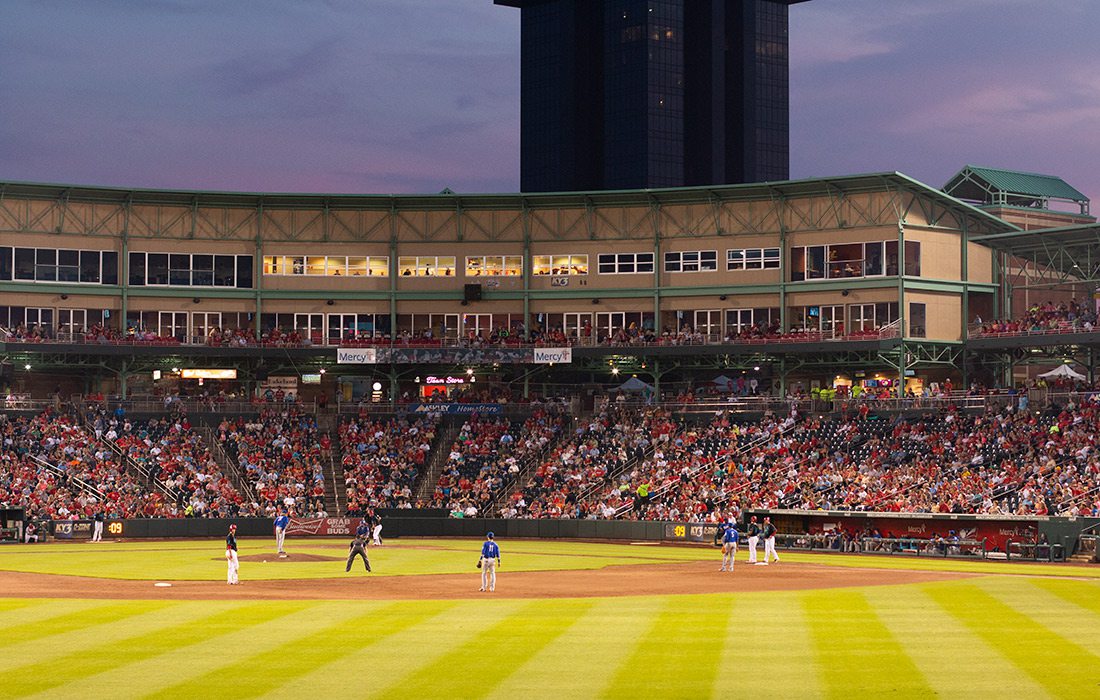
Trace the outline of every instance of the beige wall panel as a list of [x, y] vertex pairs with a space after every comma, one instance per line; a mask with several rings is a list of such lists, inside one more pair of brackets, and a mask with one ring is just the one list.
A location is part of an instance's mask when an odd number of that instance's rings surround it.
[[848, 296], [844, 296], [841, 291], [815, 292], [788, 292], [786, 296], [787, 306], [792, 307], [822, 305], [840, 305], [887, 302], [896, 302], [898, 298], [897, 289], [891, 286], [890, 288], [868, 289], [850, 289]]
[[602, 207], [594, 211], [594, 215], [591, 219], [592, 234], [596, 239], [613, 240], [653, 240], [655, 220], [652, 209], [645, 207]]
[[267, 236], [267, 226], [258, 226], [259, 217], [257, 210], [246, 208], [212, 207], [203, 207], [198, 210], [198, 216], [196, 222], [196, 236], [215, 239], [220, 238], [230, 238], [238, 240], [254, 240], [257, 234], [258, 227]]
[[335, 300], [334, 304], [330, 306], [325, 299], [315, 300], [265, 300], [262, 309], [262, 313], [389, 313], [389, 301], [361, 300]]
[[329, 239], [335, 241], [346, 241], [350, 242], [365, 241], [381, 244], [387, 243], [390, 239], [391, 227], [389, 216], [387, 212], [371, 210], [329, 210]]
[[[654, 284], [654, 273], [641, 273], [639, 274], [609, 274], [605, 275], [591, 274], [587, 277], [585, 287], [595, 290], [630, 289], [651, 289]], [[575, 283], [571, 279], [569, 287], [573, 287]]]
[[714, 207], [702, 204], [685, 204], [681, 205], [666, 205], [661, 207], [658, 222], [660, 232], [662, 237], [681, 237], [706, 232], [714, 233], [716, 228]]
[[268, 275], [263, 277], [263, 290], [268, 291], [326, 291], [343, 292], [366, 291], [388, 291], [390, 287], [389, 278], [369, 276], [353, 277], [307, 276], [290, 276]]
[[929, 340], [960, 340], [962, 319], [961, 296], [956, 294], [924, 292], [907, 292], [905, 296], [906, 306], [904, 310], [907, 325], [909, 321], [909, 304], [913, 302], [926, 304], [926, 335]]
[[179, 206], [133, 205], [129, 221], [129, 232], [131, 240], [149, 238], [185, 238], [191, 235], [193, 223], [192, 209], [185, 207]]
[[324, 232], [324, 224], [321, 211], [314, 209], [266, 209], [263, 211], [262, 228], [264, 241], [309, 240], [320, 240]]
[[791, 234], [787, 238], [788, 246], [793, 247], [813, 245], [836, 244], [897, 240], [897, 228], [889, 226], [868, 226], [855, 228], [834, 229], [819, 231], [805, 231]]
[[389, 257], [389, 246], [385, 243], [373, 242], [369, 243], [348, 241], [341, 242], [313, 243], [280, 242], [265, 244], [263, 251], [264, 256], [281, 255], [324, 255]]
[[533, 209], [528, 216], [531, 240], [537, 242], [563, 240], [586, 240], [590, 238], [588, 229], [587, 212], [582, 208]]
[[[776, 269], [768, 269], [766, 270], [736, 270], [723, 273], [722, 285], [728, 285], [730, 289], [735, 291], [740, 286], [762, 284], [778, 284], [784, 280], [782, 270]], [[724, 268], [725, 262], [724, 260], [719, 264]]]
[[131, 240], [128, 252], [165, 253], [236, 254], [254, 255], [254, 243], [243, 241], [187, 240], [163, 240], [144, 239], [140, 240]]
[[990, 249], [982, 245], [974, 243], [968, 243], [968, 264], [969, 272], [968, 281], [974, 282], [993, 283], [993, 255]]
[[2, 245], [17, 247], [33, 247], [42, 248], [112, 251], [118, 252], [121, 248], [119, 239], [112, 237], [93, 237], [80, 235], [66, 234], [20, 233], [2, 234]]
[[419, 314], [437, 313], [478, 314], [507, 313], [521, 314], [523, 306], [521, 300], [485, 300], [470, 303], [466, 306], [461, 305], [460, 296], [453, 300], [408, 300], [398, 301], [397, 312], [401, 314], [415, 313]]
[[508, 242], [516, 244], [522, 247], [523, 231], [523, 222], [521, 212], [513, 210], [464, 210], [460, 219], [463, 242], [475, 244], [485, 242]]
[[961, 240], [957, 233], [937, 231], [905, 229], [905, 240], [921, 242], [921, 277], [930, 279], [953, 280], [961, 280]]

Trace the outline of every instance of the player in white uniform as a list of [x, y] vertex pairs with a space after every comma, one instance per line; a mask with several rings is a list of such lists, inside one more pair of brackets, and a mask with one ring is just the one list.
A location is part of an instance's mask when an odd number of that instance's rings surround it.
[[227, 580], [228, 585], [237, 585], [239, 582], [238, 574], [239, 570], [239, 563], [236, 538], [236, 524], [230, 524], [226, 540]]
[[488, 591], [492, 592], [495, 590], [496, 574], [496, 569], [500, 562], [500, 548], [494, 540], [494, 533], [490, 531], [486, 534], [487, 539], [483, 544], [479, 565], [482, 571], [481, 576], [481, 586], [480, 591]]
[[747, 529], [748, 555], [748, 564], [757, 564], [757, 548], [759, 539], [760, 527], [757, 522], [756, 516], [751, 516]]
[[382, 546], [381, 536], [382, 526], [381, 516], [375, 515], [372, 533], [373, 533], [373, 543], [377, 546]]
[[765, 540], [764, 563], [767, 564], [774, 558], [774, 563], [779, 563], [779, 558], [775, 549], [775, 537], [778, 529], [772, 524], [769, 517], [764, 517], [763, 534]]

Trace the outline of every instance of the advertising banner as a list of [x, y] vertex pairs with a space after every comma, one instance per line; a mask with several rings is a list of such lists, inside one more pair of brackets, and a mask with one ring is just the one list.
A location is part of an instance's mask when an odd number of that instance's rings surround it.
[[488, 415], [503, 413], [503, 406], [499, 404], [488, 404], [484, 403], [478, 404], [439, 403], [437, 404], [410, 404], [408, 409], [411, 413], [428, 414], [460, 414], [467, 415], [471, 414]]
[[338, 364], [375, 364], [377, 361], [377, 350], [374, 348], [337, 348], [337, 360]]
[[562, 348], [534, 348], [533, 362], [537, 364], [566, 363], [571, 363], [571, 348], [566, 347]]
[[286, 531], [286, 535], [329, 536], [352, 536], [361, 518], [300, 518], [292, 517]]

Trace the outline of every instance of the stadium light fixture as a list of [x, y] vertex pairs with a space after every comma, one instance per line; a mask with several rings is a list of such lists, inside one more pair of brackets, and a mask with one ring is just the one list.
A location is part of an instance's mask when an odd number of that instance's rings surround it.
[[25, 370], [31, 370], [31, 365], [29, 364], [25, 364], [24, 367]]
[[616, 376], [620, 374], [620, 372], [619, 368], [615, 367], [611, 368], [611, 373]]

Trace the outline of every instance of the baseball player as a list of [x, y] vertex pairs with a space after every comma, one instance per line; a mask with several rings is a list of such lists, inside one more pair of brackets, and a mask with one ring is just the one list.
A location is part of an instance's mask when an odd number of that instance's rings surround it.
[[237, 585], [239, 581], [238, 575], [239, 569], [238, 548], [235, 534], [237, 527], [235, 524], [231, 524], [226, 539], [226, 557], [228, 570], [227, 581], [229, 585]]
[[759, 540], [760, 528], [756, 516], [751, 516], [747, 529], [748, 553], [749, 555], [748, 564], [757, 564], [757, 548]]
[[277, 516], [274, 520], [274, 531], [278, 554], [285, 556], [284, 545], [286, 528], [288, 527], [290, 518], [280, 506], [277, 511]]
[[349, 553], [346, 565], [346, 572], [350, 572], [352, 564], [356, 556], [361, 556], [367, 572], [372, 572], [367, 555], [366, 549], [369, 539], [370, 529], [365, 519], [363, 519], [358, 526], [354, 537], [349, 546]]
[[382, 546], [382, 541], [380, 535], [382, 528], [382, 521], [380, 515], [374, 514], [373, 527], [372, 531], [373, 535], [373, 543], [377, 546]]
[[762, 531], [765, 543], [764, 564], [769, 564], [770, 557], [774, 557], [774, 562], [778, 564], [779, 558], [775, 549], [775, 536], [777, 532], [777, 528], [772, 524], [769, 517], [765, 517]]
[[500, 563], [500, 549], [498, 545], [494, 540], [494, 533], [491, 531], [486, 534], [486, 540], [483, 544], [478, 566], [481, 568], [481, 587], [479, 591], [485, 591], [487, 586], [490, 592], [495, 591], [496, 570]]
[[101, 542], [103, 538], [103, 533], [105, 518], [105, 514], [102, 507], [97, 507], [96, 511], [93, 516], [93, 532], [91, 540], [93, 542]]
[[721, 571], [733, 572], [736, 551], [739, 539], [739, 534], [737, 530], [735, 522], [731, 519], [725, 525], [722, 540], [722, 547], [723, 555]]

